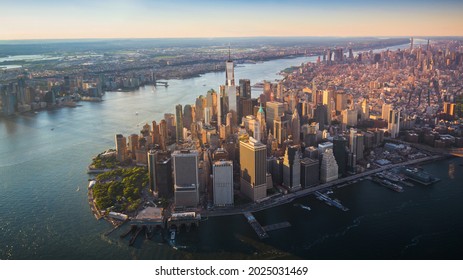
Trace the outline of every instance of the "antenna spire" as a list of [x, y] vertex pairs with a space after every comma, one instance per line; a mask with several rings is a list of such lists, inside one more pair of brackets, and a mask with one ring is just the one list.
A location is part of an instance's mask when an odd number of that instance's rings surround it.
[[229, 42], [229, 59], [227, 60], [231, 61], [231, 47]]

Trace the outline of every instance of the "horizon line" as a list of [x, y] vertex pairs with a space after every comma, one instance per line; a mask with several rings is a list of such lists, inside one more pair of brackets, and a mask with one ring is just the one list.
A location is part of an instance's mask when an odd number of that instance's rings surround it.
[[429, 38], [463, 38], [463, 35], [399, 35], [395, 36], [379, 35], [351, 36], [347, 36], [325, 35], [321, 36], [309, 35], [292, 35], [288, 36], [282, 35], [274, 35], [270, 36], [265, 35], [261, 36], [226, 36], [204, 37], [107, 37], [109, 38], [101, 37], [58, 38], [39, 38], [17, 39], [0, 39], [0, 42], [23, 41], [50, 41], [54, 40], [59, 41], [82, 40], [139, 40], [162, 39], [210, 39], [241, 39], [264, 38], [346, 38], [344, 39], [353, 38], [365, 38], [386, 39], [407, 38], [411, 38], [411, 37], [419, 39], [422, 38], [428, 39]]

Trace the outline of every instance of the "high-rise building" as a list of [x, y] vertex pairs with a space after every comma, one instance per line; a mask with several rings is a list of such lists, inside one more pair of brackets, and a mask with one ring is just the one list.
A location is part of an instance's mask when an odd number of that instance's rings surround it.
[[168, 132], [167, 127], [167, 123], [164, 119], [160, 121], [159, 127], [159, 131], [160, 143], [159, 142], [160, 147], [163, 151], [167, 150]]
[[231, 206], [234, 204], [233, 181], [233, 165], [232, 161], [221, 160], [213, 163], [212, 171], [213, 175], [213, 202], [215, 206]]
[[336, 91], [335, 95], [336, 97], [335, 101], [336, 113], [339, 114], [345, 109], [347, 108], [347, 96], [345, 92], [343, 91]]
[[311, 158], [303, 158], [301, 161], [301, 186], [305, 188], [313, 186], [318, 184], [319, 182], [319, 161]]
[[239, 123], [242, 119], [242, 118], [253, 114], [253, 100], [249, 98], [250, 99], [239, 98], [239, 104], [238, 121]]
[[369, 103], [367, 98], [366, 98], [362, 101], [361, 105], [362, 111], [362, 119], [364, 120], [368, 120], [370, 117], [370, 110]]
[[183, 126], [188, 129], [190, 129], [193, 121], [192, 110], [192, 108], [190, 104], [188, 104], [184, 106], [183, 121]]
[[333, 139], [333, 153], [335, 158], [338, 165], [338, 173], [341, 177], [347, 174], [348, 152], [348, 142], [346, 138], [342, 136], [338, 136]]
[[297, 111], [298, 110], [294, 110], [291, 121], [291, 132], [293, 140], [293, 143], [297, 145], [300, 144], [300, 122], [299, 115]]
[[392, 106], [393, 105], [384, 103], [382, 106], [382, 119], [388, 121], [389, 117], [389, 113], [392, 108]]
[[121, 134], [117, 134], [115, 135], [116, 153], [116, 157], [119, 162], [123, 162], [127, 160], [127, 147], [126, 138]]
[[203, 120], [204, 115], [203, 100], [204, 97], [201, 95], [196, 99], [195, 104], [195, 121], [198, 122], [202, 122]]
[[455, 108], [456, 104], [454, 103], [444, 102], [444, 106], [443, 107], [444, 113], [450, 116], [454, 116], [455, 114]]
[[183, 113], [182, 106], [183, 105], [179, 104], [175, 106], [176, 110], [176, 140], [177, 144], [183, 141]]
[[332, 149], [328, 149], [323, 153], [323, 157], [321, 162], [320, 171], [320, 179], [322, 183], [324, 183], [332, 181], [338, 179], [338, 166], [334, 156], [333, 151]]
[[240, 90], [239, 91], [239, 95], [241, 98], [250, 99], [251, 97], [251, 89], [250, 80], [248, 79], [240, 79], [239, 82], [239, 86]]
[[173, 197], [173, 187], [172, 168], [172, 164], [171, 157], [169, 152], [157, 151], [155, 157], [155, 185], [157, 189], [158, 197], [167, 199]]
[[327, 120], [329, 124], [331, 121], [331, 117], [333, 108], [332, 106], [333, 92], [332, 90], [325, 90], [324, 89], [323, 94], [322, 104], [326, 106], [327, 110]]
[[388, 132], [390, 133], [391, 137], [391, 138], [395, 138], [398, 136], [400, 129], [400, 111], [393, 109], [392, 108], [389, 112], [388, 123]]
[[211, 125], [212, 115], [211, 108], [207, 107], [204, 110], [204, 121], [205, 125]]
[[130, 153], [131, 158], [134, 159], [136, 158], [135, 152], [139, 149], [139, 136], [136, 134], [131, 134], [128, 138], [128, 150]]
[[356, 165], [356, 161], [359, 160], [363, 159], [364, 147], [364, 137], [363, 133], [358, 133], [356, 129], [351, 128], [349, 134], [349, 145], [350, 151], [354, 156], [355, 154], [355, 162], [352, 163]]
[[342, 123], [344, 126], [349, 127], [356, 126], [357, 124], [357, 117], [358, 113], [357, 110], [346, 109], [342, 111]]
[[175, 151], [172, 153], [174, 174], [174, 195], [176, 207], [196, 207], [199, 202], [199, 186], [198, 163], [198, 152], [193, 150], [184, 150], [180, 151]]
[[314, 111], [314, 117], [315, 121], [319, 124], [319, 128], [320, 130], [324, 130], [326, 124], [327, 125], [328, 123], [328, 116], [327, 118], [328, 113], [327, 106], [325, 105], [318, 105]]
[[274, 125], [274, 120], [276, 120], [283, 115], [284, 115], [284, 104], [280, 102], [267, 102], [266, 105], [266, 122], [267, 126], [270, 131], [273, 131], [274, 128], [273, 123]]
[[157, 121], [152, 121], [152, 125], [151, 134], [152, 140], [151, 140], [153, 145], [158, 145], [160, 144], [159, 127], [156, 122]]
[[300, 153], [298, 145], [288, 145], [285, 154], [283, 162], [283, 185], [291, 189], [296, 189], [301, 187], [300, 179], [300, 174], [301, 170], [300, 161]]
[[234, 63], [232, 59], [231, 58], [230, 49], [229, 52], [229, 56], [227, 61], [226, 62], [226, 78], [225, 85], [228, 86], [235, 86], [234, 73]]
[[267, 184], [266, 180], [267, 166], [267, 149], [265, 145], [251, 137], [250, 137], [248, 141], [240, 141], [240, 168], [241, 188], [241, 192], [254, 201], [261, 199], [266, 197]]
[[157, 154], [157, 150], [151, 150], [149, 151], [148, 152], [148, 166], [149, 178], [149, 182], [150, 190], [153, 192], [158, 192], [158, 190], [156, 182], [156, 168]]
[[278, 117], [277, 119], [273, 121], [273, 128], [274, 126], [273, 133], [275, 138], [279, 146], [280, 145], [288, 138], [288, 121], [282, 119], [282, 117]]
[[265, 114], [263, 108], [261, 103], [258, 112], [256, 118], [260, 125], [260, 129], [261, 139], [266, 139], [267, 135], [267, 130]]

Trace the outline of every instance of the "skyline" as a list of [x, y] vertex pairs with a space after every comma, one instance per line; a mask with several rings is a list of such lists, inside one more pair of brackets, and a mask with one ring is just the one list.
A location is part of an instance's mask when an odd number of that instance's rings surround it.
[[18, 2], [0, 0], [3, 13], [0, 19], [0, 26], [9, 28], [0, 28], [0, 40], [55, 39], [155, 38], [205, 38], [228, 37], [350, 37], [437, 36], [462, 36], [463, 16], [462, 18], [463, 2], [448, 0], [437, 3], [429, 1], [372, 1], [358, 0], [347, 3], [336, 0], [328, 4], [315, 1], [308, 2], [297, 0], [286, 2], [254, 0], [246, 1], [222, 1], [200, 0], [193, 3], [183, 0], [177, 0], [169, 3], [140, 0], [129, 1], [125, 0], [77, 1], [73, 0], [64, 2], [49, 0], [37, 2], [29, 0]]

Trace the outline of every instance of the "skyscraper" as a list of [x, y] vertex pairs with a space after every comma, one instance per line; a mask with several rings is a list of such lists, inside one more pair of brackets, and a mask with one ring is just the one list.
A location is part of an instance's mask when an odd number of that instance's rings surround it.
[[260, 104], [259, 110], [258, 110], [256, 118], [260, 125], [261, 133], [261, 139], [266, 139], [267, 135], [267, 128], [266, 123], [265, 114], [263, 110], [262, 104]]
[[190, 129], [193, 121], [192, 110], [192, 108], [190, 104], [186, 104], [184, 107], [183, 120], [183, 126], [188, 129]]
[[178, 144], [183, 141], [183, 115], [182, 106], [183, 105], [179, 104], [177, 105], [176, 106], [176, 140], [177, 144]]
[[149, 182], [150, 190], [153, 192], [158, 192], [158, 190], [156, 182], [156, 167], [157, 155], [157, 151], [155, 150], [152, 150], [148, 151], [148, 166], [149, 178]]
[[273, 121], [273, 128], [274, 126], [273, 133], [275, 138], [278, 144], [281, 145], [288, 137], [288, 121], [282, 119], [282, 117], [278, 117], [277, 119]]
[[233, 165], [232, 161], [221, 160], [213, 163], [212, 171], [213, 175], [213, 202], [215, 206], [231, 206], [234, 204], [233, 183]]
[[203, 121], [204, 113], [203, 102], [203, 98], [205, 98], [201, 95], [196, 99], [195, 104], [195, 121]]
[[199, 201], [199, 186], [198, 163], [198, 152], [193, 150], [184, 150], [180, 151], [175, 151], [172, 153], [174, 174], [174, 189], [175, 205], [178, 207], [184, 206], [185, 207], [194, 207], [198, 205]]
[[332, 90], [325, 90], [324, 89], [323, 94], [322, 104], [326, 106], [327, 110], [327, 120], [329, 124], [331, 121], [331, 116], [333, 108], [332, 107], [332, 102], [333, 94]]
[[151, 134], [152, 138], [152, 144], [155, 145], [159, 145], [160, 143], [159, 131], [159, 127], [156, 122], [157, 121], [153, 121], [152, 124]]
[[127, 147], [126, 138], [121, 134], [117, 134], [115, 135], [116, 153], [116, 157], [119, 162], [124, 162], [126, 159], [127, 161]]
[[134, 159], [136, 158], [135, 154], [139, 147], [139, 136], [136, 134], [131, 134], [128, 138], [128, 150], [130, 153], [131, 158]]
[[229, 52], [228, 59], [226, 62], [226, 80], [225, 85], [228, 86], [235, 86], [234, 73], [234, 63], [232, 59], [231, 61], [231, 56], [230, 49], [229, 47]]
[[261, 199], [266, 197], [267, 183], [266, 185], [267, 162], [267, 149], [265, 145], [251, 137], [248, 141], [240, 141], [240, 162], [241, 192], [254, 201]]
[[155, 170], [155, 174], [156, 186], [159, 198], [171, 198], [173, 195], [173, 189], [172, 166], [172, 162], [171, 157], [169, 152], [163, 151], [157, 151], [156, 153]]
[[336, 108], [336, 113], [339, 114], [345, 109], [347, 108], [347, 96], [344, 91], [336, 91], [336, 95], [335, 93], [336, 98], [335, 103]]
[[291, 132], [293, 140], [293, 143], [297, 145], [298, 144], [300, 144], [300, 124], [299, 115], [296, 109], [293, 112], [293, 113], [291, 121]]
[[319, 183], [319, 162], [320, 161], [309, 158], [303, 158], [301, 161], [301, 186], [305, 188], [306, 187], [308, 187], [316, 185]]
[[280, 102], [267, 102], [266, 105], [266, 122], [269, 130], [273, 132], [274, 126], [273, 127], [274, 120], [277, 120], [280, 116], [284, 115], [284, 104]]
[[328, 124], [327, 114], [328, 114], [327, 108], [326, 105], [318, 105], [314, 111], [314, 117], [316, 121], [319, 125], [319, 129], [322, 130], [324, 130], [326, 124]]
[[320, 171], [320, 178], [323, 184], [324, 183], [329, 182], [338, 179], [338, 167], [337, 163], [333, 154], [333, 150], [332, 149], [328, 149], [323, 153], [323, 157], [321, 162]]
[[370, 117], [370, 112], [369, 103], [367, 98], [364, 98], [364, 99], [361, 104], [362, 110], [362, 119], [364, 120], [368, 120]]
[[240, 91], [239, 89], [239, 95], [241, 98], [250, 99], [251, 97], [251, 89], [250, 80], [248, 79], [240, 79], [239, 82]]
[[283, 184], [287, 187], [291, 189], [295, 189], [301, 187], [300, 178], [301, 167], [300, 164], [300, 154], [298, 145], [288, 145], [285, 154], [283, 162]]
[[167, 128], [167, 124], [165, 120], [164, 119], [160, 121], [159, 128], [160, 146], [162, 150], [167, 150], [168, 132]]
[[348, 142], [346, 138], [342, 136], [338, 136], [333, 139], [333, 153], [335, 158], [338, 165], [338, 172], [340, 176], [342, 176], [346, 175], [347, 171], [348, 153], [347, 146]]
[[390, 133], [391, 137], [391, 138], [395, 138], [398, 136], [400, 129], [400, 111], [394, 109], [390, 109], [392, 110], [389, 110], [388, 123], [388, 132]]

